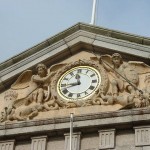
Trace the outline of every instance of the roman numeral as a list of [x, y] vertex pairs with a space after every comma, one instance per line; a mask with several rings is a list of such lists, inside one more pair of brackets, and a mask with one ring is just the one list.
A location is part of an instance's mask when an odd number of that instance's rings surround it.
[[69, 93], [68, 96], [68, 97], [72, 97], [73, 95], [73, 93]]
[[89, 71], [88, 69], [86, 72], [86, 75]]
[[77, 97], [77, 98], [81, 97], [81, 96], [78, 92]]
[[89, 89], [92, 90], [96, 87], [93, 86], [90, 86]]
[[81, 73], [82, 71], [82, 69], [78, 69], [77, 72], [77, 73]]
[[94, 75], [96, 74], [92, 74], [92, 75], [89, 76], [91, 77], [96, 76]]
[[61, 84], [61, 87], [65, 87], [67, 85], [65, 84]]
[[65, 88], [62, 92], [65, 94], [67, 94], [69, 91]]
[[68, 73], [72, 76], [74, 76], [74, 73], [72, 72]]
[[85, 90], [84, 94], [87, 95], [88, 94]]
[[63, 80], [67, 80], [69, 79], [65, 77]]
[[97, 83], [97, 80], [92, 80], [92, 83]]

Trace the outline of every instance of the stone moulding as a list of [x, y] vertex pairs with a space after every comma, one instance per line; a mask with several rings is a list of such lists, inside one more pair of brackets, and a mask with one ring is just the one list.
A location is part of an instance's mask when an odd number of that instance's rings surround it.
[[[146, 108], [144, 109], [139, 108], [141, 109], [123, 110], [113, 112], [99, 113], [95, 114], [91, 114], [76, 116], [74, 116], [74, 124], [76, 129], [79, 129], [83, 127], [87, 127], [89, 128], [94, 126], [101, 127], [107, 126], [118, 125], [120, 129], [121, 127], [121, 125], [125, 124], [133, 127], [138, 125], [140, 123], [141, 125], [141, 121], [145, 125], [150, 123], [150, 109]], [[0, 136], [0, 137], [12, 135], [23, 134], [30, 134], [36, 132], [50, 132], [58, 130], [64, 130], [68, 129], [69, 131], [70, 119], [69, 117], [61, 117], [63, 118], [58, 118], [38, 120], [29, 121], [13, 122], [4, 122], [6, 123], [0, 125], [0, 131], [1, 129]], [[34, 127], [34, 131], [33, 129]]]
[[16, 63], [22, 60], [22, 58], [24, 58], [28, 57], [36, 52], [40, 51], [45, 48], [73, 34], [79, 31], [89, 32], [90, 33], [102, 35], [108, 37], [119, 39], [126, 41], [129, 41], [133, 43], [141, 44], [147, 46], [149, 46], [150, 44], [150, 39], [148, 38], [135, 35], [130, 34], [117, 31], [113, 30], [109, 30], [109, 29], [96, 26], [92, 26], [88, 24], [82, 23], [77, 23], [77, 24], [56, 35], [52, 37], [47, 39], [44, 41], [40, 43], [39, 43], [31, 48], [30, 48], [18, 55], [12, 58], [11, 58], [5, 62], [0, 65], [0, 70], [2, 70], [4, 66], [9, 66], [13, 64], [11, 63]]

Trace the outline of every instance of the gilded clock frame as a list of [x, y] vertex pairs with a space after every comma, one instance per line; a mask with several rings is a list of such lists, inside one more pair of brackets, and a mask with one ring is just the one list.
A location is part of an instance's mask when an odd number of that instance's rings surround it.
[[[68, 101], [73, 101], [71, 100], [75, 101], [80, 100], [84, 100], [88, 98], [93, 95], [93, 91], [94, 92], [98, 89], [101, 82], [101, 76], [98, 70], [93, 67], [92, 67], [88, 65], [89, 66], [83, 65], [85, 66], [77, 66], [70, 69], [61, 76], [57, 83], [57, 91], [59, 95], [59, 96]], [[72, 71], [76, 69], [77, 68], [79, 67], [80, 68], [89, 68], [89, 70], [93, 70], [94, 72], [97, 76], [99, 80], [99, 81], [96, 86], [93, 90], [92, 93], [91, 93], [86, 96], [85, 97], [76, 99], [64, 97], [66, 96], [64, 95], [59, 91], [61, 91], [60, 87], [60, 83], [64, 77]]]

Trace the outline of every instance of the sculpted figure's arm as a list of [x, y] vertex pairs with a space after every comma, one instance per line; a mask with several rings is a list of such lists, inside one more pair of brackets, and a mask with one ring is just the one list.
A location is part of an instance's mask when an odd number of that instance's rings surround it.
[[54, 73], [50, 73], [46, 76], [45, 77], [41, 77], [37, 75], [33, 75], [32, 77], [32, 81], [39, 83], [42, 83], [49, 82], [51, 77], [53, 74]]
[[43, 83], [47, 81], [48, 80], [48, 76], [44, 77], [41, 77], [37, 75], [33, 75], [32, 78], [33, 81], [39, 83]]
[[102, 59], [102, 57], [99, 58], [99, 63], [102, 64], [103, 67], [109, 72], [113, 71], [112, 70]]

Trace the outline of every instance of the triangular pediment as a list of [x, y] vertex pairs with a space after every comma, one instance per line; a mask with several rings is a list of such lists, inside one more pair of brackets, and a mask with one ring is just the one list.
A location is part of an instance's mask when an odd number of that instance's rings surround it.
[[[68, 108], [76, 108], [79, 110], [74, 110], [77, 115], [86, 113], [90, 113], [94, 106], [94, 109], [93, 113], [104, 112], [108, 110], [111, 111], [118, 110], [127, 107], [145, 107], [149, 105], [147, 101], [142, 104], [139, 101], [141, 97], [137, 94], [136, 96], [131, 92], [136, 91], [139, 92], [146, 88], [144, 83], [150, 72], [150, 39], [138, 36], [98, 27], [80, 23], [48, 39], [12, 58], [0, 64], [0, 86], [1, 94], [0, 94], [2, 110], [5, 104], [5, 99], [12, 97], [18, 99], [15, 102], [15, 110], [20, 106], [20, 111], [23, 109], [26, 99], [30, 99], [30, 100], [38, 103], [37, 107], [42, 103], [42, 107], [48, 112], [40, 112], [37, 118], [39, 119], [43, 116], [47, 117], [50, 111], [52, 118], [56, 110], [59, 117], [71, 111]], [[71, 73], [77, 73], [77, 67], [85, 72], [80, 75], [80, 78], [90, 77], [89, 81], [92, 81], [94, 86], [90, 87], [89, 84], [89, 91], [93, 89], [93, 93], [83, 89], [84, 94], [82, 103], [82, 97], [79, 93], [74, 97], [74, 101], [70, 100], [66, 101], [63, 99], [70, 99], [65, 97], [65, 91], [62, 97], [60, 93], [64, 90], [57, 92], [58, 88], [56, 86], [63, 84], [71, 83], [63, 81], [67, 76], [66, 72]], [[32, 83], [34, 87], [30, 88], [31, 84], [30, 83], [36, 75], [36, 66], [41, 63], [46, 65], [49, 68], [47, 73], [52, 72], [53, 76], [50, 83], [48, 81], [49, 86], [45, 87], [36, 86]], [[124, 65], [120, 64], [121, 68], [125, 73], [127, 80], [121, 77], [116, 72], [112, 71], [113, 67], [112, 60], [114, 53], [119, 53]], [[47, 99], [43, 102], [38, 102], [39, 91], [44, 94]], [[133, 77], [133, 73], [138, 78], [136, 83], [132, 83]], [[116, 93], [112, 91], [114, 84], [118, 88]], [[110, 70], [105, 67], [108, 63], [111, 65]], [[92, 78], [92, 73], [97, 76], [96, 78]], [[63, 108], [68, 110], [64, 113]], [[131, 87], [131, 91], [126, 88]], [[100, 57], [102, 58], [102, 62], [100, 62]], [[80, 80], [77, 86], [81, 84]], [[133, 67], [125, 67], [129, 65]], [[74, 71], [70, 70], [74, 67]], [[89, 71], [86, 75], [82, 75]], [[121, 78], [119, 82], [117, 78]], [[81, 99], [78, 103], [77, 99]], [[127, 104], [131, 102], [131, 106]], [[31, 116], [32, 120], [35, 116]], [[112, 94], [118, 95], [116, 97]], [[106, 62], [105, 66], [103, 62]], [[19, 120], [18, 118], [13, 120]], [[138, 98], [135, 97], [138, 95]], [[84, 109], [84, 111], [80, 112]]]
[[0, 72], [1, 76], [0, 81], [1, 81], [0, 85], [0, 89], [5, 89], [13, 79], [15, 77], [22, 72], [27, 69], [35, 67], [36, 64], [42, 62], [50, 65], [58, 63], [62, 60], [75, 54], [83, 50], [91, 52], [97, 54], [97, 53], [102, 54], [111, 54], [115, 52], [121, 53], [123, 55], [124, 59], [144, 61], [144, 62], [149, 63], [150, 53], [149, 44], [150, 46], [150, 39], [138, 36], [107, 29], [99, 27], [89, 25], [80, 23], [46, 40], [23, 52], [19, 54], [0, 64]]

